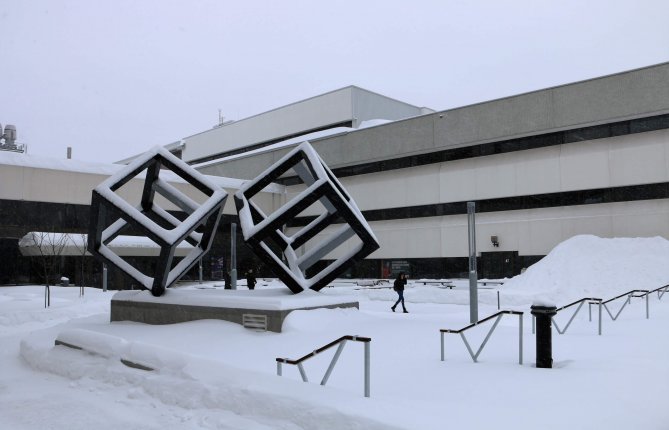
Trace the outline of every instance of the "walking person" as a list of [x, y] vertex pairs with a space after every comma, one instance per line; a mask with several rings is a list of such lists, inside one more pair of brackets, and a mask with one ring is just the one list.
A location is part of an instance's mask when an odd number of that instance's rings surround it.
[[398, 299], [395, 304], [391, 308], [394, 313], [395, 309], [400, 302], [402, 303], [403, 313], [408, 313], [408, 312], [405, 306], [404, 299], [404, 287], [407, 283], [407, 276], [404, 272], [400, 272], [394, 282], [393, 288], [398, 294]]
[[253, 269], [249, 269], [246, 273], [246, 276], [247, 286], [249, 290], [254, 290], [254, 288], [257, 282], [253, 272]]

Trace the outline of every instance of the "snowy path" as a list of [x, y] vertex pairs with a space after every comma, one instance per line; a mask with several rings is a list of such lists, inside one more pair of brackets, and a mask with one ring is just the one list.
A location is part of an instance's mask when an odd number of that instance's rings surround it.
[[[14, 429], [61, 428], [211, 429], [388, 428], [533, 428], [540, 419], [544, 428], [666, 429], [669, 417], [663, 402], [669, 392], [668, 340], [664, 330], [669, 324], [669, 299], [651, 298], [651, 320], [646, 320], [641, 302], [633, 303], [615, 323], [605, 320], [603, 336], [599, 337], [584, 311], [565, 335], [554, 334], [555, 369], [534, 369], [533, 339], [529, 317], [525, 317], [525, 365], [517, 365], [517, 317], [504, 318], [475, 365], [457, 335], [446, 338], [446, 362], [439, 361], [439, 328], [458, 328], [467, 324], [468, 309], [460, 305], [407, 303], [411, 314], [390, 313], [388, 301], [361, 299], [361, 310], [295, 311], [287, 320], [283, 334], [249, 331], [234, 324], [217, 321], [200, 321], [170, 326], [147, 326], [131, 323], [108, 323], [108, 304], [111, 295], [91, 290], [83, 301], [77, 297], [58, 295], [75, 289], [57, 289], [54, 308], [40, 309], [38, 286], [31, 300], [13, 300], [3, 287], [2, 326], [2, 370], [0, 381], [0, 417]], [[82, 328], [182, 354], [187, 364], [181, 372], [143, 372], [100, 357], [52, 345], [56, 335], [69, 328]], [[283, 378], [275, 377], [275, 357], [296, 358], [346, 333], [372, 337], [372, 398], [363, 398], [362, 345], [349, 342], [326, 388], [300, 382], [297, 369], [286, 366]], [[308, 362], [305, 367], [312, 381], [319, 381], [332, 353], [326, 353]], [[486, 326], [467, 336], [475, 346], [486, 333]], [[496, 311], [494, 306], [481, 306], [482, 317]]]

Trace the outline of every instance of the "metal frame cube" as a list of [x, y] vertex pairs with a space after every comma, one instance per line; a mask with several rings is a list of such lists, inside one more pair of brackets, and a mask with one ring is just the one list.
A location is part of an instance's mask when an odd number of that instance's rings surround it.
[[[198, 262], [201, 257], [210, 249], [227, 196], [225, 191], [162, 147], [157, 147], [142, 155], [116, 174], [104, 181], [93, 190], [88, 240], [88, 251], [127, 274], [155, 296], [160, 296]], [[112, 251], [107, 245], [127, 228], [134, 228], [155, 242], [161, 249], [153, 276], [141, 272]], [[202, 205], [195, 202], [161, 177], [161, 170], [163, 166], [207, 196]], [[135, 207], [115, 192], [142, 172], [146, 171], [140, 205]], [[186, 217], [182, 222], [154, 202], [157, 193], [186, 213]], [[184, 240], [194, 247], [186, 256], [173, 267], [175, 250]]]
[[[241, 228], [246, 242], [254, 251], [295, 294], [307, 288], [318, 291], [353, 265], [379, 248], [378, 241], [355, 203], [310, 144], [305, 142], [288, 153], [254, 180], [244, 184], [235, 195], [235, 202], [240, 219]], [[251, 200], [254, 196], [292, 168], [306, 186], [305, 190], [278, 210], [268, 216]], [[306, 278], [306, 271], [328, 254], [354, 236], [358, 237], [361, 243], [310, 278]], [[319, 200], [326, 210], [290, 237], [284, 233], [286, 224]], [[300, 255], [298, 249], [339, 219], [344, 223], [332, 236]], [[271, 249], [272, 243], [282, 251], [283, 259]]]

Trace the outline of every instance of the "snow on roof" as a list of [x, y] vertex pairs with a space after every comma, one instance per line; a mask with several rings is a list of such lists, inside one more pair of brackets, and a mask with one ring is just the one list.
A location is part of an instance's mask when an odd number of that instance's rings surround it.
[[[0, 151], [0, 165], [16, 166], [21, 167], [62, 171], [66, 172], [105, 175], [111, 176], [127, 166], [117, 164], [88, 162], [76, 160], [17, 153], [8, 151]], [[219, 187], [238, 190], [244, 182], [244, 180], [233, 178], [205, 175], [208, 179]], [[271, 184], [262, 190], [265, 192], [281, 194], [285, 192], [285, 187], [278, 184]], [[165, 176], [165, 178], [171, 182], [180, 183], [185, 183], [185, 181], [177, 175], [171, 172], [165, 172], [160, 174]], [[144, 178], [143, 173], [137, 177]]]

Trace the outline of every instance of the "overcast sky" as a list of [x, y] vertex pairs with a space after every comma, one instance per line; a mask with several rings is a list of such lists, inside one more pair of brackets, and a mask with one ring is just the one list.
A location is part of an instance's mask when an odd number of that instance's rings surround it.
[[31, 154], [65, 157], [67, 146], [73, 147], [73, 158], [89, 161], [115, 161], [159, 145], [164, 145], [212, 127], [218, 122], [218, 108], [227, 119], [239, 119], [348, 85], [356, 85], [419, 106], [441, 110], [669, 61], [669, 0], [454, 1], [450, 0], [317, 1], [193, 0], [0, 0], [0, 123], [17, 125], [19, 143], [27, 143]]

